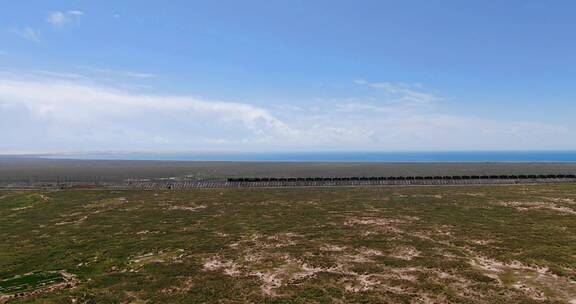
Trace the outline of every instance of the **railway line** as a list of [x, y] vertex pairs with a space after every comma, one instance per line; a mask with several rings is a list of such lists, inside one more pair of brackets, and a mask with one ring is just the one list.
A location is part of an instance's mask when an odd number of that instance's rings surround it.
[[32, 183], [28, 182], [16, 182], [0, 184], [0, 188], [27, 188], [36, 189], [40, 188], [55, 189], [66, 189], [70, 188], [83, 189], [103, 188], [108, 189], [143, 190], [176, 190], [222, 188], [285, 188], [308, 187], [376, 187], [380, 186], [455, 185], [502, 185], [525, 184], [543, 184], [576, 183], [576, 175], [564, 175], [504, 175], [466, 176], [388, 176], [354, 177], [239, 177], [223, 179], [189, 180], [173, 180], [169, 179], [151, 180], [136, 180], [120, 182], [97, 182], [93, 183], [77, 182]]

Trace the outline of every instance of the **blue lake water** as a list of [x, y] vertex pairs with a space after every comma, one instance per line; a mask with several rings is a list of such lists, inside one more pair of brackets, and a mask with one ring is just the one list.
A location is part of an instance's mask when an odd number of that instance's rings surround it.
[[251, 161], [304, 162], [576, 162], [576, 151], [501, 151], [487, 152], [482, 152], [290, 152], [242, 153], [206, 152], [198, 153], [194, 152], [186, 153], [107, 153], [54, 155], [46, 156], [47, 158], [66, 159], [120, 160], [154, 160], [177, 161]]

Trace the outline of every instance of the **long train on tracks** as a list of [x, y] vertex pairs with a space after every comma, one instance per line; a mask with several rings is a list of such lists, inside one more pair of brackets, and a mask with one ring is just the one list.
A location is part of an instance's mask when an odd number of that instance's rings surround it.
[[215, 179], [195, 180], [183, 179], [129, 180], [122, 182], [96, 182], [92, 183], [80, 182], [72, 182], [36, 183], [24, 182], [5, 184], [0, 183], [0, 188], [32, 188], [65, 189], [71, 188], [84, 189], [102, 188], [107, 189], [161, 190], [193, 189], [200, 188], [282, 188], [305, 187], [366, 187], [389, 186], [432, 185], [497, 185], [532, 184], [576, 183], [576, 175], [556, 174], [558, 175], [474, 175], [452, 176], [381, 176], [359, 177], [233, 177], [225, 179]]
[[576, 183], [576, 174], [559, 174], [555, 175], [473, 175], [451, 176], [381, 176], [359, 177], [238, 177], [223, 179], [215, 179], [195, 180], [183, 179], [177, 180], [171, 179], [129, 180], [122, 182], [96, 182], [92, 183], [67, 181], [68, 182], [31, 182], [25, 181], [0, 183], [0, 188], [61, 189], [73, 188], [78, 189], [87, 189], [102, 188], [106, 189], [167, 190], [204, 188], [280, 188], [303, 187], [353, 187], [376, 186], [442, 185], [497, 185], [532, 184]]

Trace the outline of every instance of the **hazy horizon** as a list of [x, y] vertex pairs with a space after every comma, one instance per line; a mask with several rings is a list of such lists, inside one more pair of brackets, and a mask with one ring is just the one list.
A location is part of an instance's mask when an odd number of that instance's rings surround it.
[[341, 163], [350, 162], [372, 162], [376, 163], [413, 162], [423, 163], [446, 162], [482, 163], [489, 162], [499, 163], [506, 162], [519, 162], [524, 163], [541, 162], [571, 163], [576, 162], [576, 151], [424, 151], [298, 151], [282, 151], [250, 152], [216, 151], [142, 152], [117, 152], [109, 151], [105, 152], [82, 152], [27, 154], [0, 154], [0, 158], [27, 158], [63, 160], [108, 160], [171, 161], [195, 161], [208, 162], [212, 161], [249, 162], [337, 162]]

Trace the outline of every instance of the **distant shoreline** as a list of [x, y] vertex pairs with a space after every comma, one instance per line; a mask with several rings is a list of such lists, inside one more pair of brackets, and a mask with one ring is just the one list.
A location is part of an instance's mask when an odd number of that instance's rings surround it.
[[249, 152], [203, 152], [169, 153], [145, 153], [141, 152], [129, 153], [107, 153], [47, 154], [29, 157], [48, 159], [92, 160], [159, 161], [193, 161], [200, 162], [215, 161], [238, 162], [284, 162], [288, 163], [303, 162], [350, 163], [528, 163], [535, 162], [551, 163], [576, 162], [576, 151], [473, 151], [455, 152], [448, 151], [444, 152]]

